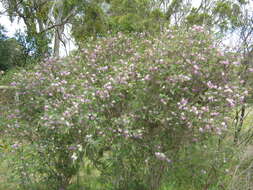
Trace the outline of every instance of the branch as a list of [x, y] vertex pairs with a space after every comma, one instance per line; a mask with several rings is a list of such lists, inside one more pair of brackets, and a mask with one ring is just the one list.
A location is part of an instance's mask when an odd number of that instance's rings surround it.
[[[24, 0], [20, 0], [20, 1], [16, 3], [12, 8], [9, 4], [8, 2], [8, 8], [5, 8], [6, 10], [2, 12], [0, 12], [0, 14], [4, 14], [9, 12], [9, 10], [14, 9], [16, 10], [18, 5], [19, 5], [24, 2], [22, 1]], [[3, 4], [3, 3], [2, 2], [2, 4]]]
[[61, 26], [67, 24], [65, 23], [69, 23], [68, 22], [71, 17], [75, 15], [75, 12], [76, 10], [77, 9], [73, 8], [69, 15], [67, 15], [61, 23], [54, 24], [48, 27], [40, 32], [38, 33], [43, 33], [48, 31], [49, 30], [53, 29], [53, 28]]

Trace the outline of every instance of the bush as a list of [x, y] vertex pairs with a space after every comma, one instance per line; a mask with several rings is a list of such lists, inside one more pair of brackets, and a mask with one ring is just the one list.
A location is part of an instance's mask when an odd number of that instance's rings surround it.
[[220, 50], [214, 40], [202, 27], [195, 26], [188, 30], [182, 29], [167, 30], [156, 36], [151, 36], [147, 34], [126, 35], [119, 33], [115, 36], [99, 39], [95, 42], [86, 44], [85, 48], [71, 57], [59, 60], [49, 59], [41, 63], [32, 71], [25, 70], [17, 74], [15, 81], [11, 84], [19, 89], [19, 102], [12, 107], [9, 117], [11, 121], [6, 129], [9, 135], [19, 140], [17, 149], [29, 142], [33, 146], [37, 156], [34, 159], [43, 164], [44, 170], [38, 169], [39, 173], [38, 178], [50, 184], [51, 189], [66, 189], [71, 182], [71, 178], [77, 174], [83, 157], [90, 159], [95, 166], [101, 170], [101, 176], [115, 189], [156, 189], [160, 187], [166, 173], [179, 162], [182, 149], [203, 142], [213, 136], [219, 136], [228, 129], [230, 111], [243, 101], [245, 92], [239, 87], [238, 74], [240, 67], [238, 55]]

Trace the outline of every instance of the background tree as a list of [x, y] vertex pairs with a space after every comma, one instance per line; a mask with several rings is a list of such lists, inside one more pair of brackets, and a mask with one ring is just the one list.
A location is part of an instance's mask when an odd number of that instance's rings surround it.
[[14, 38], [9, 38], [5, 35], [5, 31], [3, 27], [0, 24], [0, 70], [5, 71], [15, 66], [22, 66], [23, 64], [24, 59], [23, 48], [21, 44]]
[[47, 21], [47, 13], [49, 9], [48, 2], [50, 1], [30, 0], [19, 1], [17, 0], [1, 0], [2, 3], [6, 9], [6, 10], [12, 22], [15, 18], [22, 19], [25, 24], [26, 28], [27, 39], [36, 46], [36, 52], [37, 56], [44, 56], [44, 55], [49, 53], [49, 41], [50, 37], [48, 33], [43, 32], [45, 29], [45, 25]]
[[63, 0], [64, 1], [58, 0], [49, 1], [45, 0], [24, 0], [20, 1], [16, 0], [1, 0], [11, 20], [15, 18], [22, 19], [26, 26], [26, 32], [29, 40], [34, 42], [37, 47], [37, 53], [40, 57], [50, 53], [50, 43], [54, 44], [53, 45], [53, 52], [54, 56], [59, 57], [60, 42], [64, 43], [63, 36], [64, 32], [64, 28], [66, 24], [70, 22], [71, 18], [78, 13], [78, 6], [82, 7], [81, 4], [86, 3], [86, 1], [76, 0], [71, 1]]

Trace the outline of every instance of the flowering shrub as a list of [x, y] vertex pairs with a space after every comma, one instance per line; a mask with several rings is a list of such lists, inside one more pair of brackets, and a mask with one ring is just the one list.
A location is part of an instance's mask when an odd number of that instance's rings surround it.
[[[211, 135], [220, 135], [228, 129], [229, 112], [243, 101], [247, 92], [240, 88], [237, 74], [240, 69], [240, 61], [237, 55], [220, 50], [211, 36], [202, 27], [194, 26], [188, 31], [183, 29], [167, 30], [154, 37], [147, 34], [126, 35], [119, 33], [115, 36], [99, 39], [95, 42], [87, 43], [85, 48], [75, 55], [61, 60], [48, 59], [38, 65], [31, 71], [20, 72], [12, 84], [19, 89], [19, 101], [11, 110], [9, 117], [14, 122], [9, 124], [6, 130], [22, 143], [29, 142], [33, 144], [41, 159], [50, 172], [46, 174], [56, 181], [56, 188], [66, 188], [72, 178], [78, 171], [80, 162], [85, 155], [96, 165], [101, 168], [103, 174], [108, 175], [114, 186], [123, 189], [140, 188], [158, 189], [164, 172], [177, 160], [177, 153], [181, 147], [207, 138]], [[110, 169], [105, 169], [105, 164], [110, 162]], [[107, 152], [106, 157], [102, 154]]]

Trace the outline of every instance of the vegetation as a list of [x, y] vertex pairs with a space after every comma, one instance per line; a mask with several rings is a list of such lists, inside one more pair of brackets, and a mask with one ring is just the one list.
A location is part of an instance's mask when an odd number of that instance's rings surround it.
[[[253, 31], [249, 25], [252, 21], [245, 1], [223, 1], [215, 0], [201, 1], [199, 7], [190, 6], [189, 1], [162, 1], [142, 0], [120, 1], [116, 0], [104, 1], [51, 1], [35, 0], [25, 1], [6, 0], [2, 1], [10, 18], [18, 17], [23, 20], [26, 26], [25, 34], [19, 33], [13, 38], [7, 37], [1, 28], [0, 42], [1, 65], [0, 86], [0, 134], [0, 189], [14, 189], [27, 190], [32, 189], [78, 190], [82, 189], [99, 190], [216, 190], [239, 190], [252, 189], [252, 154], [251, 100], [253, 67], [251, 62], [252, 42], [250, 37]], [[68, 56], [59, 58], [60, 44], [64, 44], [64, 31], [71, 25], [71, 36], [79, 47]], [[223, 46], [220, 42], [230, 32], [240, 33], [237, 50]]]

